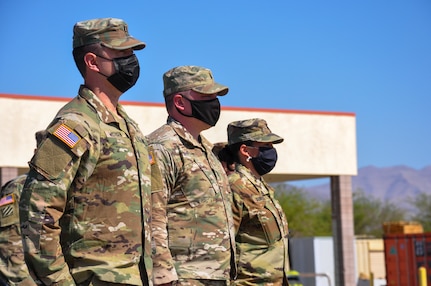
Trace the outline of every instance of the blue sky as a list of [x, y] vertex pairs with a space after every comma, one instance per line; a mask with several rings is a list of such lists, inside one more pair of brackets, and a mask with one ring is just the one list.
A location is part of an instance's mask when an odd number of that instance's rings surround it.
[[373, 165], [379, 167], [404, 165], [418, 169], [431, 164], [431, 11], [431, 0], [374, 0], [352, 1], [302, 0], [246, 1], [242, 0], [194, 1], [189, 0], [179, 1], [43, 1], [1, 0], [0, 13], [3, 23], [0, 27], [2, 50], [0, 54], [0, 93], [69, 97], [75, 96], [82, 81], [72, 59], [72, 29], [75, 22], [98, 17], [114, 17], [126, 20], [131, 34], [147, 43], [147, 48], [137, 53], [141, 66], [141, 76], [136, 86], [123, 95], [122, 100], [150, 102], [162, 102], [162, 73], [177, 65], [199, 65], [211, 68], [217, 81], [230, 86], [230, 93], [221, 99], [222, 105], [229, 106], [275, 108], [319, 111], [352, 112], [356, 114], [357, 132], [358, 167]]

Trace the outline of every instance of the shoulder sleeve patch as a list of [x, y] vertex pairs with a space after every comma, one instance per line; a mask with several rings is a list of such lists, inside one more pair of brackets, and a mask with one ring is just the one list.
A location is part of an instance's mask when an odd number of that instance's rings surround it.
[[1, 196], [0, 203], [0, 227], [4, 227], [9, 226], [15, 224], [19, 224], [19, 218], [18, 203], [17, 199], [14, 194], [9, 194], [2, 197]]
[[60, 124], [53, 133], [54, 137], [55, 136], [71, 148], [73, 148], [81, 139], [81, 137], [70, 128], [64, 124]]
[[14, 195], [12, 194], [7, 194], [9, 195], [3, 196], [0, 200], [0, 207], [10, 204], [14, 203], [15, 201]]
[[156, 159], [154, 153], [154, 152], [151, 147], [148, 151], [149, 161], [150, 165], [152, 165], [156, 163]]

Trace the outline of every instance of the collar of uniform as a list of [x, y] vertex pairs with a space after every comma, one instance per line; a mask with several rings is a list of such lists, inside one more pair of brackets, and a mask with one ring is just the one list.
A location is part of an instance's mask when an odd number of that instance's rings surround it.
[[134, 120], [129, 117], [124, 108], [119, 102], [117, 105], [117, 111], [120, 116], [127, 122], [131, 122], [135, 125], [137, 125], [137, 124]]
[[260, 179], [259, 179], [254, 176], [250, 169], [241, 164], [237, 163], [235, 168], [237, 172], [241, 174], [247, 178], [259, 191], [260, 192], [264, 194], [268, 194], [270, 192], [269, 191], [263, 178], [262, 176]]
[[118, 122], [115, 118], [113, 114], [109, 111], [100, 99], [89, 89], [85, 86], [81, 85], [79, 89], [79, 95], [85, 99], [95, 110], [98, 114], [101, 120], [106, 123]]
[[206, 138], [201, 135], [200, 134], [201, 142], [198, 142], [187, 130], [180, 122], [169, 116], [167, 122], [168, 126], [169, 124], [181, 139], [192, 146], [199, 148], [208, 150], [212, 150], [211, 144]]

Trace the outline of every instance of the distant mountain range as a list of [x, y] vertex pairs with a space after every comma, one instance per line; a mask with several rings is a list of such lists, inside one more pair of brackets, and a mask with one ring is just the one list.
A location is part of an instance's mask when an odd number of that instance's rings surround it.
[[[360, 189], [369, 195], [382, 200], [393, 203], [406, 209], [410, 209], [412, 205], [408, 203], [418, 194], [423, 193], [431, 194], [431, 164], [419, 170], [405, 166], [400, 166], [386, 167], [382, 168], [371, 166], [360, 168], [357, 176], [352, 177], [352, 192]], [[305, 187], [306, 191], [313, 197], [320, 199], [330, 199], [330, 192], [329, 183], [321, 185]]]

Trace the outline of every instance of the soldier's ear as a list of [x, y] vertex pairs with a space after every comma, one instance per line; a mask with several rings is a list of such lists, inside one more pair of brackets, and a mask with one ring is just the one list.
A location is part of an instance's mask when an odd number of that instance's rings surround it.
[[246, 157], [246, 158], [250, 156], [247, 146], [248, 145], [242, 144], [239, 148], [240, 157], [241, 156]]
[[99, 69], [98, 64], [96, 60], [97, 56], [93, 53], [89, 52], [84, 55], [84, 61], [86, 65], [88, 68], [97, 72], [99, 71]]
[[185, 101], [182, 95], [180, 94], [175, 94], [173, 97], [173, 103], [176, 108], [182, 111], [184, 111], [185, 107]]

